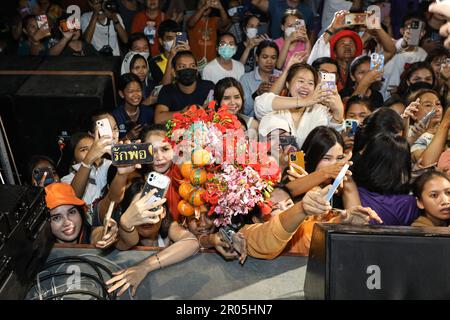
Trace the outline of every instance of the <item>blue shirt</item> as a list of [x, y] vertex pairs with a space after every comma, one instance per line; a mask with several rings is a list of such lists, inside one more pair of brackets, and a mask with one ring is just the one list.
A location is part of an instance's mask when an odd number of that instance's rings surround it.
[[[284, 14], [286, 10], [290, 8], [288, 5], [286, 0], [269, 0], [269, 11], [271, 23], [270, 26], [270, 31], [272, 39], [276, 39], [284, 35], [281, 29], [281, 22]], [[301, 14], [303, 19], [305, 22], [308, 32], [313, 30], [314, 24], [314, 16], [312, 11], [310, 7], [302, 2], [296, 8]]]
[[126, 134], [131, 129], [136, 125], [140, 124], [144, 126], [154, 123], [154, 108], [147, 106], [139, 106], [140, 110], [138, 119], [137, 123], [132, 122], [125, 110], [125, 105], [123, 102], [121, 105], [112, 111], [112, 115], [113, 115], [116, 121], [119, 128], [119, 139], [122, 139]]
[[257, 67], [252, 72], [246, 73], [240, 78], [240, 82], [242, 85], [244, 92], [244, 96], [245, 102], [244, 107], [242, 112], [243, 114], [251, 117], [255, 117], [254, 106], [254, 100], [252, 96], [254, 92], [258, 89], [262, 81], [261, 77], [259, 73], [259, 67]]

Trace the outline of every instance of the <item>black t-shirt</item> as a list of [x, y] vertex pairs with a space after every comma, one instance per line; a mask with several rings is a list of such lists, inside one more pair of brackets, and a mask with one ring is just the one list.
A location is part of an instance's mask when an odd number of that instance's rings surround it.
[[[371, 89], [371, 95], [368, 97], [371, 103], [371, 106], [372, 110], [376, 109], [383, 106], [384, 102], [384, 100], [382, 94], [378, 91]], [[351, 97], [354, 90], [354, 88], [351, 88], [347, 87], [340, 91], [339, 93], [342, 99], [346, 98], [347, 97]]]
[[214, 83], [211, 81], [201, 80], [197, 80], [197, 84], [196, 88], [194, 92], [190, 94], [186, 94], [182, 92], [179, 88], [177, 84], [172, 84], [163, 86], [160, 92], [158, 97], [157, 104], [166, 105], [169, 109], [170, 112], [180, 111], [187, 106], [194, 105], [203, 105], [211, 90], [214, 90]]

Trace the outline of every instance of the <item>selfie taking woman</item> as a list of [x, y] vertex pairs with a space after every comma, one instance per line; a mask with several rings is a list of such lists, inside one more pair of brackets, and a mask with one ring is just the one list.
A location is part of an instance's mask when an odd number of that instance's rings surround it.
[[315, 127], [323, 125], [332, 127], [340, 131], [344, 131], [344, 108], [340, 97], [336, 90], [331, 90], [320, 86], [317, 71], [307, 64], [303, 63], [296, 63], [289, 68], [287, 74], [279, 78], [278, 81], [283, 81], [284, 76], [289, 94], [288, 98], [269, 92], [257, 97], [255, 101], [255, 113], [257, 118], [260, 119], [265, 116], [269, 117], [275, 121], [284, 121], [289, 123], [290, 130], [296, 138], [299, 146], [301, 148], [307, 136]]

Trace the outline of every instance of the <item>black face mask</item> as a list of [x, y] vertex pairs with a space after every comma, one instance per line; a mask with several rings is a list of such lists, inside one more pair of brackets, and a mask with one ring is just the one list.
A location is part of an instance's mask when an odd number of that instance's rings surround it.
[[189, 68], [185, 68], [187, 69], [183, 69], [176, 71], [176, 77], [179, 83], [180, 83], [185, 86], [189, 86], [193, 84], [196, 81], [197, 77], [197, 70], [195, 69]]
[[410, 85], [408, 89], [409, 92], [414, 92], [421, 89], [432, 89], [433, 87], [434, 86], [428, 83], [423, 81], [420, 81]]

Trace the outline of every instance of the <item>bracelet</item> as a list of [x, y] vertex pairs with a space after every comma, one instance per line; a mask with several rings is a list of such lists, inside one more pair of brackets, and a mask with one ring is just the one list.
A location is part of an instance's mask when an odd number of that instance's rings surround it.
[[135, 230], [135, 226], [134, 226], [129, 230], [125, 229], [121, 223], [119, 221], [119, 224], [118, 224], [121, 229], [127, 233], [131, 233]]
[[163, 268], [160, 261], [158, 254], [157, 252], [155, 255], [159, 265], [159, 269], [162, 269]]
[[85, 164], [82, 160], [81, 162], [81, 166], [82, 166], [88, 169], [92, 169], [92, 165], [89, 165]]
[[331, 36], [333, 36], [333, 32], [332, 32], [328, 29], [326, 29], [325, 32], [329, 34]]

